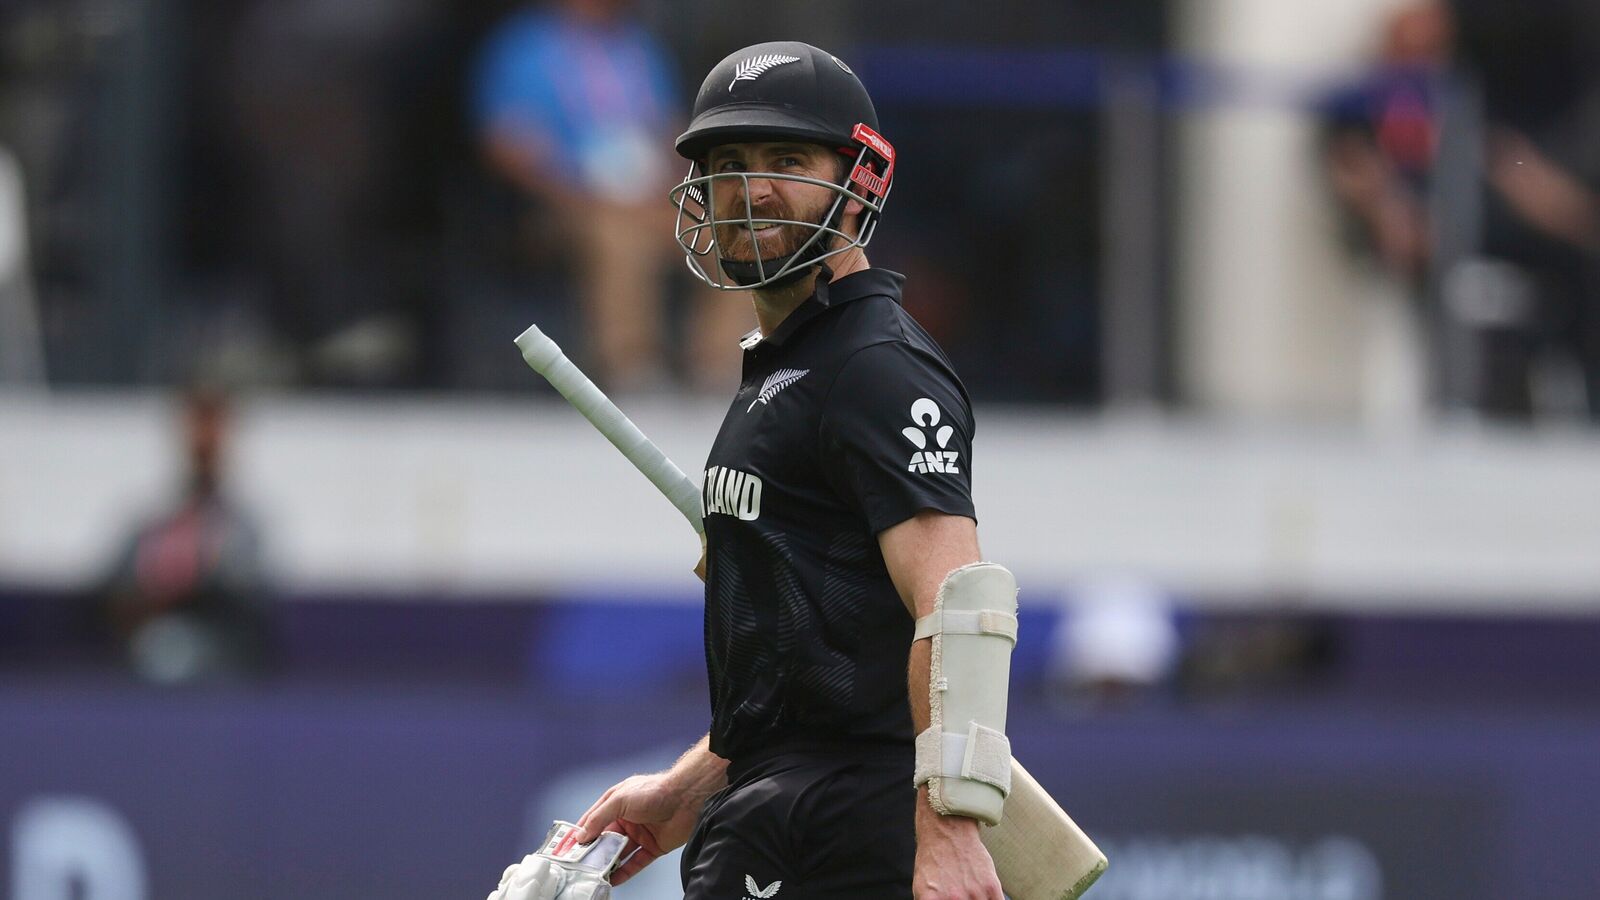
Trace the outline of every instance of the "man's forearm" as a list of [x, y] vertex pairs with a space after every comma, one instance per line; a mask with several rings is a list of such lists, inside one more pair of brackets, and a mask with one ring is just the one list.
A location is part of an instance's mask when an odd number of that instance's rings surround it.
[[709, 748], [709, 734], [686, 751], [669, 770], [668, 775], [673, 787], [687, 796], [702, 800], [727, 785], [726, 771], [729, 764], [727, 760], [714, 754]]
[[[921, 734], [931, 725], [929, 681], [931, 668], [931, 641], [914, 642], [911, 649], [908, 676], [908, 687], [911, 703], [914, 733]], [[944, 816], [934, 811], [928, 801], [928, 785], [924, 784], [918, 787], [918, 800], [916, 806], [916, 822], [919, 835], [932, 826], [946, 828], [977, 828], [977, 820], [963, 816]]]
[[914, 734], [920, 734], [930, 726], [931, 720], [929, 685], [931, 666], [931, 641], [919, 640], [912, 644], [909, 658], [908, 683]]

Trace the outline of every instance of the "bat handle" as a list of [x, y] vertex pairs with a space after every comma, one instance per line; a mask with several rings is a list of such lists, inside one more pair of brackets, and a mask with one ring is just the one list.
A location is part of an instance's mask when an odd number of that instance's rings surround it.
[[704, 535], [700, 489], [649, 440], [565, 355], [559, 346], [535, 325], [530, 325], [514, 342], [529, 366], [541, 374], [622, 453], [685, 517], [698, 534]]

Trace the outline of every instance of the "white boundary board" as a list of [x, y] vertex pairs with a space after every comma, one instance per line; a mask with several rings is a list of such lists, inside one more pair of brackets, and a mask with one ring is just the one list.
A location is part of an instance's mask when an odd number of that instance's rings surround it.
[[[984, 554], [1015, 569], [1024, 588], [1047, 598], [1078, 577], [1109, 572], [1145, 575], [1200, 603], [1234, 608], [1293, 600], [1313, 608], [1600, 613], [1600, 432], [1444, 430], [1382, 440], [1337, 428], [1254, 427], [1192, 421], [1087, 419], [1033, 408], [979, 408], [974, 470]], [[512, 597], [594, 587], [689, 598], [698, 545], [686, 522], [579, 415], [557, 399], [256, 397], [240, 402], [230, 472], [231, 491], [256, 512], [268, 533], [275, 568], [289, 593], [352, 592], [380, 598], [418, 593]], [[170, 398], [156, 394], [79, 393], [62, 395], [0, 394], [0, 583], [54, 587], [83, 586], [103, 570], [131, 520], [169, 497], [179, 479], [175, 410]], [[696, 480], [724, 406], [657, 399], [620, 405]]]

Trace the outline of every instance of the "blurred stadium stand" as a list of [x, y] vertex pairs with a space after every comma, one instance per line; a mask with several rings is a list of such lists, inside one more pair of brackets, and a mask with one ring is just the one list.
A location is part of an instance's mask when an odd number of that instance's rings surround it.
[[[1019, 755], [1111, 854], [1112, 870], [1089, 900], [1402, 900], [1591, 897], [1599, 883], [1600, 683], [1600, 341], [1597, 260], [1510, 227], [1489, 149], [1513, 147], [1565, 197], [1600, 198], [1600, 16], [1585, 0], [1457, 0], [1445, 90], [1453, 113], [1425, 193], [1457, 277], [1434, 264], [1412, 285], [1360, 252], [1328, 171], [1329, 109], [1395, 73], [1373, 67], [1404, 0], [1032, 0], [974, 15], [971, 4], [901, 0], [791, 4], [642, 0], [631, 5], [675, 54], [685, 86], [730, 49], [780, 32], [837, 50], [867, 81], [905, 164], [874, 262], [909, 273], [911, 310], [945, 343], [978, 401], [975, 482], [985, 551], [1015, 569], [1023, 586], [1014, 739]], [[572, 348], [582, 344], [564, 246], [480, 160], [466, 108], [471, 60], [514, 0], [356, 2], [237, 0], [24, 0], [0, 6], [0, 156], [15, 158], [20, 179], [0, 178], [0, 743], [0, 882], [15, 900], [479, 896], [574, 795], [688, 745], [706, 725], [694, 539], [676, 512], [522, 364], [509, 340], [532, 320]], [[91, 599], [130, 523], [167, 502], [184, 477], [172, 391], [195, 382], [227, 384], [239, 397], [225, 492], [259, 520], [276, 593], [274, 662], [251, 678], [159, 686], [140, 681], [90, 624]], [[688, 472], [700, 469], [724, 400], [677, 388], [622, 397], [624, 409]], [[672, 898], [669, 872], [619, 893], [622, 900]], [[1497, 320], [1531, 275], [1541, 302]], [[1125, 653], [1083, 654], [1123, 638]]]

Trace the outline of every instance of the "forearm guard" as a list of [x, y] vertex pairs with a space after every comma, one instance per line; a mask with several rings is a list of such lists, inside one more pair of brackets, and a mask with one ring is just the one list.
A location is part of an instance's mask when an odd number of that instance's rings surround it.
[[968, 816], [992, 826], [1000, 822], [1011, 783], [1011, 748], [1005, 733], [1010, 658], [1017, 634], [1015, 579], [1007, 569], [994, 563], [973, 563], [951, 571], [939, 588], [933, 613], [916, 622], [915, 640], [931, 639], [931, 660], [929, 681], [930, 727], [916, 738], [915, 785], [928, 784], [930, 805], [939, 814]]

